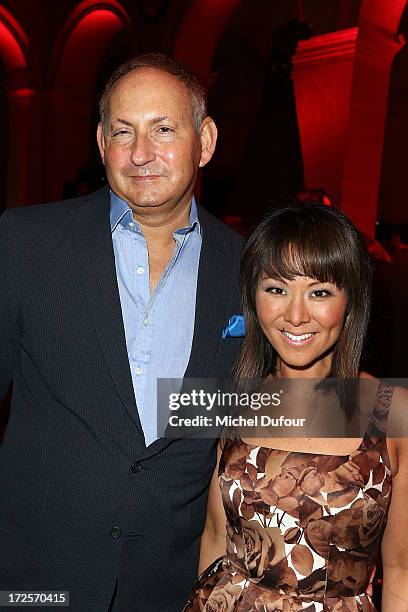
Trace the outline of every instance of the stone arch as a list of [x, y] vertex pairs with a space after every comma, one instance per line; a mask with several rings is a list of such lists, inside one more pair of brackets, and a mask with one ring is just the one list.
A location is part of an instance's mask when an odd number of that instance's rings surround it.
[[[281, 37], [280, 31], [286, 21], [295, 18], [298, 8], [296, 1], [271, 3], [244, 0], [222, 3], [206, 0], [191, 3], [180, 27], [173, 54], [196, 72], [209, 91], [209, 109], [220, 128], [216, 154], [213, 161], [204, 169], [201, 195], [204, 204], [215, 215], [235, 214], [242, 216], [249, 223], [276, 193], [270, 187], [278, 187], [278, 181], [258, 181], [255, 195], [246, 171], [241, 170], [254, 162], [254, 154], [261, 141], [262, 157], [268, 167], [268, 179], [271, 165], [284, 189], [288, 180], [296, 174], [292, 182], [300, 189], [302, 185], [301, 157], [296, 125], [291, 116], [296, 117], [289, 83], [279, 99], [277, 94], [272, 102], [273, 86], [269, 68]], [[285, 129], [290, 131], [289, 141], [295, 145], [285, 154], [279, 145], [272, 151], [262, 134], [262, 117], [270, 102], [275, 110], [276, 124], [272, 127], [272, 121], [267, 122], [270, 130], [278, 129], [280, 136], [273, 141], [285, 142]], [[275, 104], [285, 106], [284, 121], [279, 121]], [[256, 201], [256, 206], [247, 206], [251, 199]], [[292, 173], [292, 165], [297, 166]]]
[[[3, 85], [1, 93], [1, 113], [4, 118], [0, 141], [0, 161], [2, 169], [2, 177], [0, 181], [0, 196], [2, 205], [7, 206], [23, 202], [27, 193], [27, 176], [29, 141], [29, 128], [33, 97], [34, 93], [30, 86], [28, 71], [27, 53], [29, 45], [28, 37], [19, 23], [7, 9], [0, 5], [0, 60], [2, 64]], [[12, 143], [9, 138], [8, 133], [13, 135]]]
[[19, 23], [6, 8], [0, 5], [0, 55], [5, 67], [7, 78], [7, 87], [9, 91], [28, 87], [27, 66], [27, 50], [29, 45], [27, 36]]
[[211, 64], [212, 58], [219, 39], [225, 27], [228, 20], [242, 0], [225, 0], [221, 2], [214, 0], [193, 0], [189, 5], [178, 32], [173, 49], [173, 56], [190, 68], [200, 79], [204, 85], [209, 86]]
[[[54, 47], [50, 72], [50, 84], [54, 90], [69, 92], [75, 91], [80, 87], [82, 92], [91, 92], [98, 74], [103, 57], [110, 42], [122, 31], [128, 35], [132, 34], [132, 25], [125, 9], [115, 0], [96, 1], [92, 0], [85, 0], [77, 6], [72, 11], [58, 36]], [[81, 70], [77, 71], [80, 65]]]
[[96, 117], [96, 110], [98, 79], [104, 66], [104, 61], [109, 55], [111, 45], [120, 39], [133, 50], [134, 43], [133, 28], [127, 13], [120, 3], [115, 0], [84, 0], [72, 10], [56, 40], [53, 51], [48, 80], [48, 101], [51, 126], [45, 161], [46, 166], [52, 169], [48, 176], [45, 187], [48, 199], [57, 199], [71, 195], [78, 193], [78, 172], [86, 168], [96, 155], [92, 130]]

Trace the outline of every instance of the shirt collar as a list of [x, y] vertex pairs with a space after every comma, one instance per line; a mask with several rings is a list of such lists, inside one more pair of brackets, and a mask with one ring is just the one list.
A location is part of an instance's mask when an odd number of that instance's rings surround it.
[[[132, 217], [132, 212], [128, 204], [118, 196], [111, 190], [110, 193], [110, 224], [111, 232], [113, 233], [117, 226], [121, 221], [125, 215]], [[198, 231], [201, 235], [201, 228], [199, 220], [196, 201], [193, 195], [191, 205], [189, 221], [189, 226], [178, 229], [175, 233], [180, 234], [185, 234], [197, 228]]]
[[131, 210], [127, 203], [118, 196], [112, 191], [110, 191], [110, 222], [111, 232], [113, 233], [119, 223], [126, 214], [129, 214], [131, 217]]

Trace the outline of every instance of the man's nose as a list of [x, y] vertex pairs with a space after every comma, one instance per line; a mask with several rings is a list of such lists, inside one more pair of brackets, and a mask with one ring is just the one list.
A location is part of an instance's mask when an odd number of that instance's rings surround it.
[[289, 298], [284, 311], [284, 318], [285, 322], [291, 323], [293, 326], [297, 327], [304, 323], [310, 322], [311, 318], [309, 309], [304, 296], [300, 295], [296, 295]]
[[132, 144], [131, 155], [131, 162], [137, 166], [144, 165], [149, 162], [153, 161], [155, 158], [155, 154], [153, 146], [148, 134], [140, 134], [135, 135], [134, 140]]

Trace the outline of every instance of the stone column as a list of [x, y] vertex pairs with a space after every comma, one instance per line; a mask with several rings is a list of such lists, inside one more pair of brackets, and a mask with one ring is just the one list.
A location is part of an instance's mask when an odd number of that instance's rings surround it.
[[385, 126], [387, 111], [389, 85], [392, 63], [401, 46], [393, 32], [366, 20], [360, 25], [354, 61], [352, 91], [350, 101], [349, 116], [346, 137], [346, 148], [342, 184], [341, 207], [367, 235], [374, 236], [376, 222], [383, 151]]
[[349, 117], [349, 105], [352, 86], [353, 65], [358, 29], [354, 28], [315, 37], [305, 41], [300, 41], [293, 59], [293, 75], [297, 114], [300, 133], [304, 168], [305, 188], [324, 187], [333, 203], [340, 207], [344, 163], [347, 145], [346, 141]]

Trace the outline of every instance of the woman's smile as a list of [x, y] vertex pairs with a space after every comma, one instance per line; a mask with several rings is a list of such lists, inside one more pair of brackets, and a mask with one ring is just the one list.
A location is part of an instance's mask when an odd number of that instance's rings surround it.
[[256, 293], [256, 306], [259, 323], [265, 335], [277, 353], [279, 361], [286, 371], [285, 375], [319, 376], [330, 370], [331, 352], [342, 331], [347, 303], [345, 291], [330, 282], [322, 282], [314, 278], [299, 275], [290, 280], [277, 280], [263, 275], [259, 281]]
[[291, 333], [288, 330], [282, 329], [281, 332], [283, 336], [286, 340], [291, 346], [304, 346], [310, 342], [313, 338], [315, 336], [315, 332], [311, 333], [305, 333], [300, 335]]

